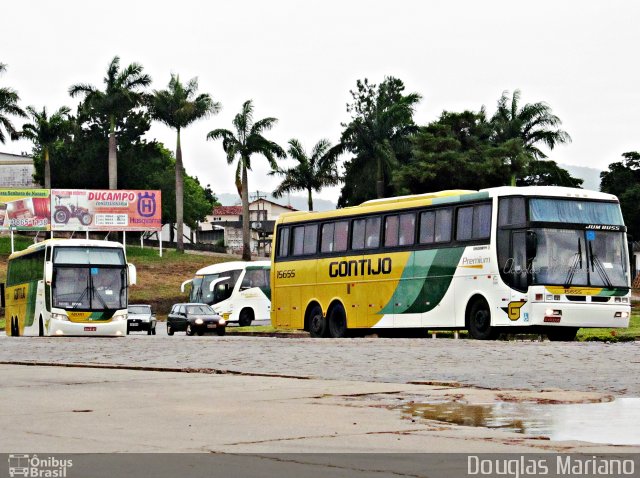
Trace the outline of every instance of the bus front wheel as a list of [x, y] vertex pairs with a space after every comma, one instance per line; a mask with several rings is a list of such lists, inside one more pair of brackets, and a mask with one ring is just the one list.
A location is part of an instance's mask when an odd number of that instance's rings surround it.
[[335, 338], [344, 338], [347, 334], [347, 327], [346, 314], [342, 305], [335, 305], [331, 310], [328, 317], [328, 323], [329, 333], [330, 337]]
[[314, 305], [310, 311], [309, 316], [309, 324], [308, 326], [311, 337], [317, 338], [324, 337], [326, 334], [327, 324], [325, 319], [323, 316], [321, 307], [318, 305]]
[[44, 326], [42, 317], [40, 317], [39, 320], [39, 336], [42, 337], [44, 336]]
[[250, 326], [253, 320], [253, 313], [251, 309], [243, 309], [240, 314], [239, 319], [239, 326], [243, 327]]
[[495, 327], [491, 327], [491, 314], [488, 303], [482, 298], [477, 298], [472, 304], [469, 310], [468, 322], [468, 329], [470, 334], [474, 339], [481, 340], [495, 340], [498, 336]]
[[19, 336], [19, 326], [18, 319], [17, 317], [13, 317], [11, 323], [12, 321], [11, 330], [11, 335], [17, 337]]

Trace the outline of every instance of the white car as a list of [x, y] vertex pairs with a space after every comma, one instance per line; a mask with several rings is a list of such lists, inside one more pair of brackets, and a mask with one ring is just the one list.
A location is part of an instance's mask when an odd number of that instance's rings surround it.
[[156, 326], [157, 322], [150, 305], [142, 304], [132, 304], [128, 306], [127, 335], [132, 331], [147, 331], [148, 335], [156, 335]]

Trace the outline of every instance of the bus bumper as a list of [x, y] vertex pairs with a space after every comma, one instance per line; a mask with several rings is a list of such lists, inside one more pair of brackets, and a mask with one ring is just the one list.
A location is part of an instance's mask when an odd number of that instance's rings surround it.
[[48, 335], [53, 336], [116, 336], [126, 336], [127, 320], [121, 320], [106, 322], [81, 323], [61, 320], [51, 319], [48, 328]]
[[535, 303], [531, 304], [529, 321], [530, 326], [531, 325], [569, 327], [612, 328], [624, 328], [628, 327], [631, 313], [631, 309], [630, 305], [621, 304], [611, 305], [579, 304], [561, 302], [554, 302], [550, 303]]

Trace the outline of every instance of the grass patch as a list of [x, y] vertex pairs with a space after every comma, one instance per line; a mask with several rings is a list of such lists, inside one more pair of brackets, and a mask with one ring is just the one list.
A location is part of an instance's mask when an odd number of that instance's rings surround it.
[[618, 328], [614, 329], [608, 328], [584, 328], [580, 329], [577, 336], [577, 340], [582, 341], [602, 341], [613, 342], [632, 341], [639, 337], [640, 337], [640, 311], [635, 307], [633, 308], [628, 328]]

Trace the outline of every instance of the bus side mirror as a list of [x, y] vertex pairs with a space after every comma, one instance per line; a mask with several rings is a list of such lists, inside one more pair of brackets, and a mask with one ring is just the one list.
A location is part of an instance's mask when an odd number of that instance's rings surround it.
[[186, 286], [192, 283], [192, 279], [190, 279], [188, 280], [183, 282], [181, 285], [180, 291], [183, 293], [185, 292], [186, 288]]
[[135, 265], [131, 263], [127, 263], [128, 273], [128, 284], [131, 285], [135, 285], [137, 282], [137, 273]]
[[51, 261], [47, 261], [46, 263], [45, 261], [45, 281], [47, 285], [51, 285], [53, 276], [53, 264]]
[[527, 231], [526, 238], [526, 254], [527, 258], [532, 259], [536, 256], [537, 252], [537, 236], [536, 232], [532, 231]]

